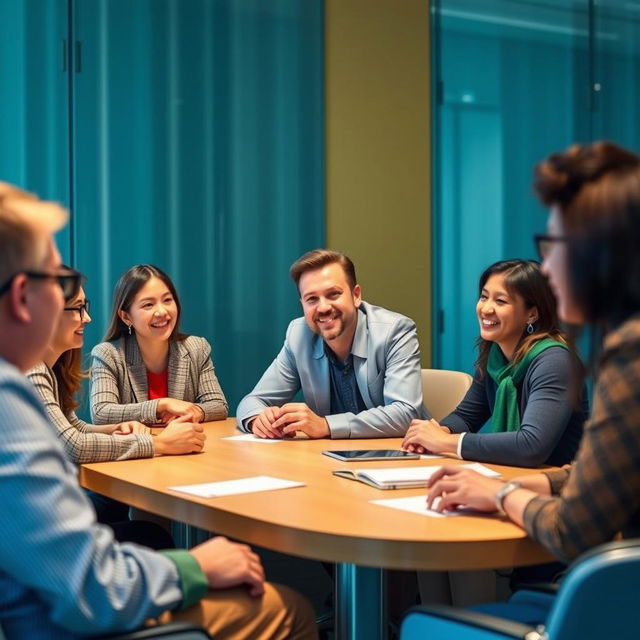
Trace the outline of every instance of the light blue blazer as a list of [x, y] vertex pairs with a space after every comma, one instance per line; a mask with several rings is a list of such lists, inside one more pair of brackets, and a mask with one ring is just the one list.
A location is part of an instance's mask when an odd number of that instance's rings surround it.
[[428, 418], [422, 399], [420, 352], [415, 324], [406, 316], [363, 302], [358, 310], [356, 329], [351, 351], [358, 388], [367, 409], [357, 414], [350, 412], [330, 415], [330, 384], [329, 363], [324, 348], [324, 341], [309, 328], [303, 317], [290, 322], [282, 349], [252, 391], [241, 400], [236, 413], [239, 427], [247, 432], [246, 420], [258, 414], [267, 406], [280, 406], [292, 400], [301, 388], [304, 400], [311, 410], [327, 419], [332, 438], [353, 438], [398, 437], [404, 435], [411, 421], [416, 418]]

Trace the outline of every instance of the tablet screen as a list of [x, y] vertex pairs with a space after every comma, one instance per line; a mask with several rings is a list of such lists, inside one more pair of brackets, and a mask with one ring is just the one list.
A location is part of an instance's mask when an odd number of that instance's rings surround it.
[[418, 454], [408, 452], [401, 450], [393, 450], [384, 449], [380, 450], [350, 450], [324, 451], [321, 453], [345, 461], [356, 460], [360, 461], [367, 460], [404, 459], [414, 459], [419, 458]]

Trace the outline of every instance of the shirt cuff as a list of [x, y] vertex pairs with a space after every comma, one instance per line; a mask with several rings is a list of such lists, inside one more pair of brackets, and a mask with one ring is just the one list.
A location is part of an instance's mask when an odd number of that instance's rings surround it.
[[349, 413], [344, 413], [342, 414], [336, 414], [325, 416], [320, 416], [326, 419], [329, 429], [329, 438], [334, 439], [347, 439], [351, 437], [351, 430], [349, 424], [349, 416], [354, 415]]
[[158, 421], [157, 410], [159, 399], [154, 399], [142, 402], [142, 413], [140, 421], [146, 424], [156, 424]]
[[200, 601], [204, 596], [208, 590], [208, 581], [198, 562], [188, 551], [178, 549], [174, 550], [163, 550], [160, 553], [172, 561], [176, 566], [179, 575], [180, 585], [183, 597], [179, 609], [184, 610]]
[[461, 433], [458, 440], [456, 454], [459, 459], [463, 459], [462, 452], [462, 443], [463, 439], [466, 434], [465, 433]]
[[149, 434], [131, 434], [135, 435], [139, 445], [139, 449], [140, 457], [154, 457], [155, 453], [155, 444], [154, 437]]

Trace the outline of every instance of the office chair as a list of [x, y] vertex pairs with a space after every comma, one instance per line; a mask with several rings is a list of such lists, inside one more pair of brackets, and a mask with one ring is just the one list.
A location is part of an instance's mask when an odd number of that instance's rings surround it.
[[[400, 640], [458, 640], [503, 640], [507, 638], [519, 638], [523, 640], [589, 640], [593, 638], [614, 638], [618, 640], [634, 640], [638, 638], [637, 618], [638, 598], [637, 584], [640, 573], [640, 538], [602, 544], [579, 557], [571, 566], [553, 598], [546, 596], [549, 609], [544, 625], [534, 627], [483, 613], [442, 606], [426, 606], [411, 608], [402, 621]], [[516, 593], [504, 607], [530, 602], [537, 598], [535, 592], [525, 590]]]
[[453, 411], [465, 395], [472, 383], [472, 377], [464, 372], [434, 369], [422, 369], [421, 373], [422, 381], [423, 399], [425, 407], [435, 420], [439, 421]]

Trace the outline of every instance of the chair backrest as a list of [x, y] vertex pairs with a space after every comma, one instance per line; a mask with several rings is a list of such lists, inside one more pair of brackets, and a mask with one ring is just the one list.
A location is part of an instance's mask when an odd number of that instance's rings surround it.
[[583, 555], [572, 566], [563, 580], [552, 609], [547, 619], [546, 628], [549, 640], [574, 640], [590, 638], [609, 638], [617, 640], [634, 640], [640, 637], [637, 616], [640, 603], [638, 585], [640, 574], [640, 539], [636, 538], [602, 545]]
[[467, 392], [472, 383], [472, 377], [464, 372], [434, 369], [422, 369], [422, 385], [424, 405], [433, 418], [439, 421], [454, 410]]

